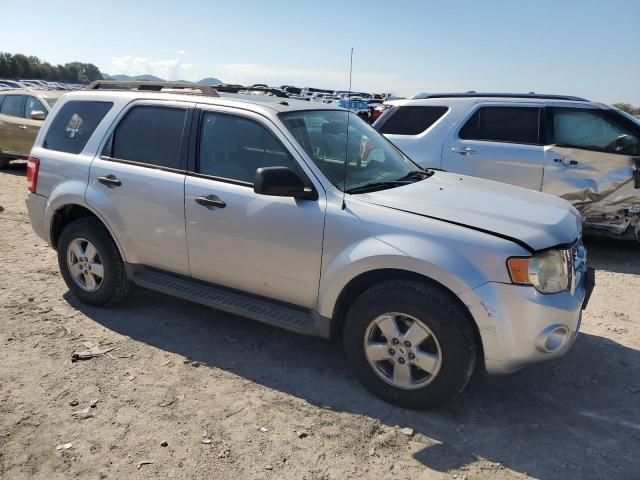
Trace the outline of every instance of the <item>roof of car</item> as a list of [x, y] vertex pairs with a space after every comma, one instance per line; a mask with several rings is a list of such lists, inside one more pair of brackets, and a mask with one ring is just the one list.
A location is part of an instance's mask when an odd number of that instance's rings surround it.
[[219, 96], [202, 95], [191, 92], [178, 93], [172, 91], [166, 92], [127, 90], [86, 90], [67, 92], [67, 99], [87, 99], [104, 100], [118, 98], [123, 98], [132, 101], [138, 99], [158, 99], [170, 101], [185, 101], [205, 104], [240, 107], [250, 110], [258, 111], [267, 109], [278, 113], [290, 111], [311, 110], [334, 110], [339, 109], [334, 105], [306, 101], [289, 98], [283, 98], [267, 95], [220, 93]]
[[2, 90], [3, 95], [8, 94], [26, 94], [39, 95], [46, 98], [59, 98], [63, 95], [69, 93], [69, 91], [63, 90], [53, 90], [33, 88], [13, 88], [15, 89]]
[[416, 96], [408, 99], [400, 99], [388, 100], [383, 103], [396, 106], [421, 105], [465, 105], [481, 102], [510, 103], [531, 103], [546, 104], [551, 103], [555, 104], [580, 105], [588, 105], [599, 106], [599, 103], [575, 97], [570, 98], [565, 96], [521, 95], [500, 96], [499, 94], [489, 95], [445, 95], [434, 95], [423, 97]]
[[575, 96], [552, 94], [542, 94], [533, 92], [523, 93], [506, 93], [484, 92], [468, 91], [470, 92], [456, 93], [420, 93], [410, 98], [413, 99], [442, 98], [488, 98], [531, 99], [558, 100], [581, 101], [589, 101], [586, 99]]

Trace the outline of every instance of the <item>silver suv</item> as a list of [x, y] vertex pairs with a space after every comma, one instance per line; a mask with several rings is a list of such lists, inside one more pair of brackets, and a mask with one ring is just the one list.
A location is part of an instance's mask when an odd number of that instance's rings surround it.
[[562, 199], [529, 190], [470, 177], [421, 169], [357, 116], [332, 106], [266, 96], [201, 94], [171, 93], [147, 83], [132, 91], [103, 90], [99, 83], [94, 91], [68, 93], [58, 103], [39, 134], [28, 163], [28, 209], [34, 231], [57, 250], [60, 270], [70, 290], [81, 300], [92, 305], [108, 305], [124, 298], [135, 284], [297, 332], [329, 338], [340, 335], [350, 365], [363, 384], [386, 401], [421, 409], [443, 403], [463, 390], [479, 360], [490, 373], [505, 373], [567, 353], [578, 332], [581, 315], [593, 286], [593, 270], [587, 268], [578, 212]]
[[421, 94], [410, 99], [387, 102], [392, 105], [373, 126], [422, 167], [440, 169], [508, 183], [560, 196], [574, 205], [583, 216], [585, 228], [612, 236], [640, 239], [640, 122], [630, 115], [607, 105], [571, 96], [529, 94], [481, 93], [472, 92], [460, 94]]

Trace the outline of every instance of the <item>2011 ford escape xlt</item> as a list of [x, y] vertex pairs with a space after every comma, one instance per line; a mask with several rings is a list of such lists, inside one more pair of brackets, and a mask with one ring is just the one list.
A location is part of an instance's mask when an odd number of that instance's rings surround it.
[[573, 343], [593, 284], [593, 270], [587, 267], [578, 212], [562, 199], [510, 185], [420, 168], [356, 115], [332, 106], [263, 96], [221, 95], [206, 87], [188, 87], [182, 94], [154, 84], [122, 84], [95, 84], [94, 91], [71, 93], [62, 98], [40, 132], [28, 162], [28, 210], [34, 230], [57, 250], [60, 269], [69, 289], [86, 304], [106, 305], [122, 299], [135, 284], [297, 332], [326, 338], [341, 336], [348, 361], [362, 384], [384, 399], [406, 407], [423, 408], [443, 403], [464, 389], [479, 359], [489, 373], [509, 373], [532, 363], [564, 355]]

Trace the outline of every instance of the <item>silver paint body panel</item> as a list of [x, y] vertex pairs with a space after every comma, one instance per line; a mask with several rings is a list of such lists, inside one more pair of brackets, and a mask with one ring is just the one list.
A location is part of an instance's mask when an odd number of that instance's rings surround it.
[[[108, 228], [127, 263], [148, 265], [300, 307], [324, 317], [333, 318], [339, 295], [352, 280], [368, 272], [387, 268], [412, 272], [435, 280], [462, 299], [479, 328], [488, 368], [494, 372], [508, 371], [541, 358], [529, 352], [537, 335], [528, 321], [541, 328], [560, 321], [572, 328], [578, 323], [579, 311], [566, 305], [581, 304], [585, 289], [579, 290], [568, 301], [565, 294], [540, 295], [531, 287], [513, 287], [505, 265], [508, 257], [530, 255], [531, 251], [573, 242], [581, 234], [576, 212], [563, 200], [524, 189], [444, 172], [412, 185], [367, 194], [346, 196], [346, 209], [342, 209], [342, 193], [329, 182], [280, 121], [278, 112], [310, 108], [308, 102], [289, 101], [283, 106], [278, 99], [239, 96], [214, 98], [155, 93], [102, 91], [70, 93], [61, 100], [45, 123], [31, 154], [41, 159], [37, 195], [29, 195], [29, 213], [35, 230], [50, 242], [52, 216], [64, 205], [78, 204], [94, 212]], [[99, 155], [117, 119], [133, 101], [191, 104], [207, 110], [230, 111], [256, 119], [268, 128], [291, 153], [320, 196], [317, 201], [257, 196], [250, 187], [209, 178], [102, 160]], [[43, 135], [55, 113], [68, 100], [112, 100], [115, 106], [102, 121], [80, 155], [70, 155], [42, 148]], [[195, 196], [215, 194], [227, 204], [224, 208], [208, 208], [194, 202]], [[124, 185], [111, 189], [95, 182], [96, 177], [116, 172]], [[520, 319], [521, 311], [526, 308], [527, 318]], [[318, 104], [312, 108], [335, 108]]]

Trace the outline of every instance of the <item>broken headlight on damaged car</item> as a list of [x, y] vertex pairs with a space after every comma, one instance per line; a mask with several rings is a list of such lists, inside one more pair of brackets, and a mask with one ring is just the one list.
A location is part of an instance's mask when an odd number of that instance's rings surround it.
[[559, 292], [571, 289], [572, 273], [573, 264], [572, 259], [571, 250], [549, 250], [536, 254], [531, 257], [513, 257], [508, 259], [507, 264], [510, 275], [513, 283], [524, 285], [531, 285], [540, 292], [546, 294]]

